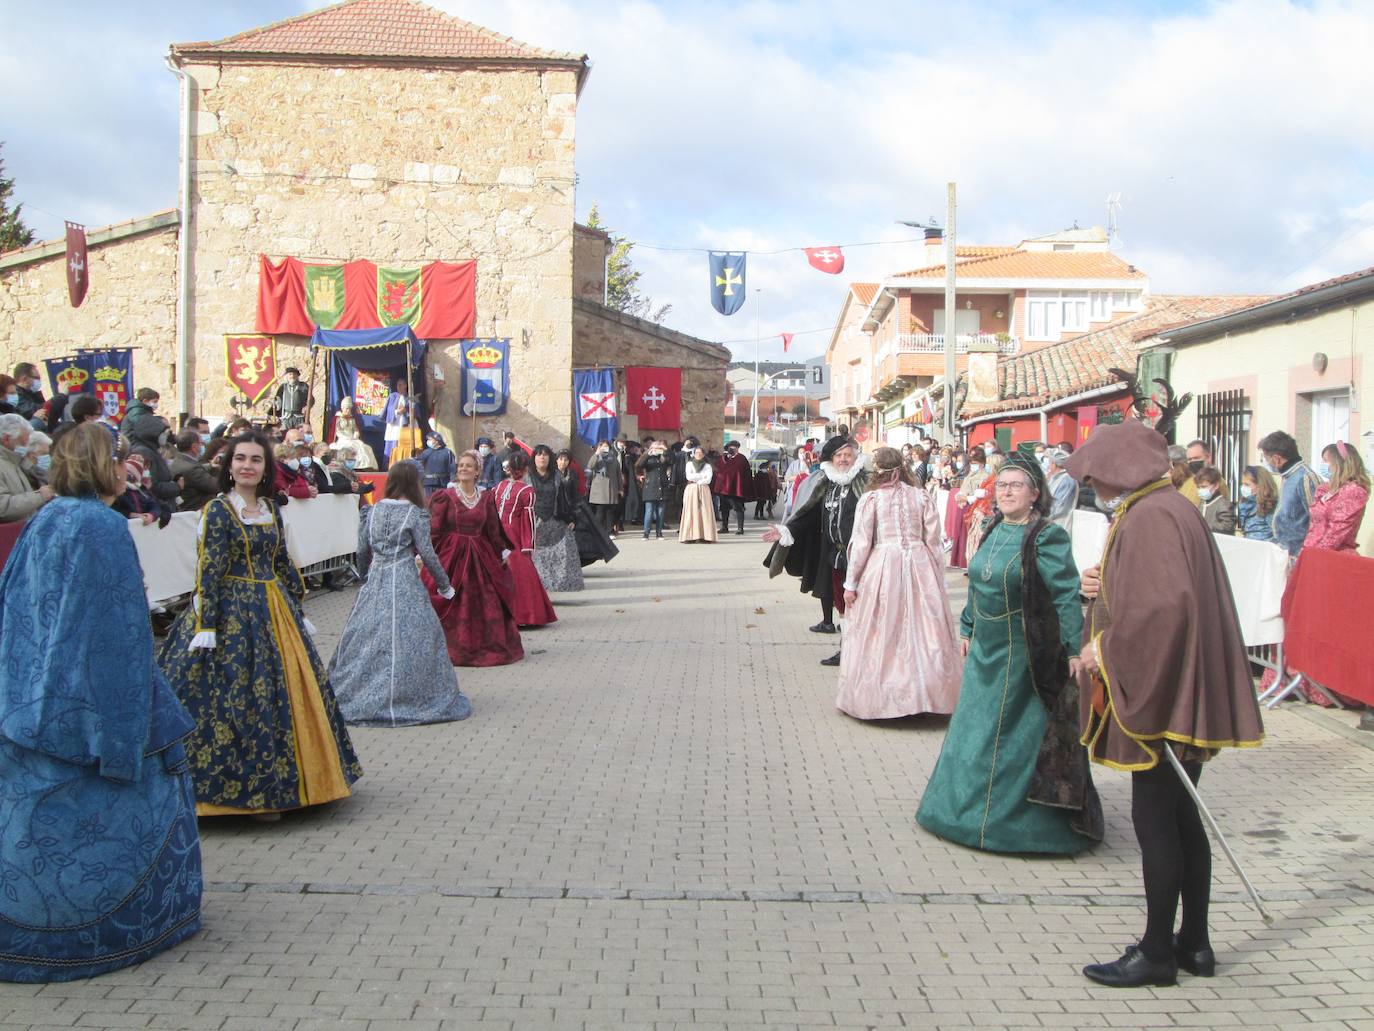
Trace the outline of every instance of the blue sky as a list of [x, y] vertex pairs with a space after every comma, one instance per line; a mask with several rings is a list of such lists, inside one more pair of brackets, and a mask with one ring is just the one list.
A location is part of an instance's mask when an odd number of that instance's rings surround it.
[[[1149, 273], [1156, 293], [1275, 292], [1374, 263], [1374, 68], [1366, 47], [1374, 35], [1374, 5], [1270, 0], [1207, 4], [1131, 3], [726, 2], [580, 2], [576, 0], [435, 0], [434, 6], [537, 45], [589, 53], [594, 69], [580, 103], [578, 128], [579, 216], [596, 201], [607, 224], [644, 244], [754, 249], [911, 238], [895, 220], [943, 214], [944, 182], [959, 182], [961, 242], [1006, 243], [1068, 227], [1104, 223], [1108, 193], [1122, 193], [1120, 253]], [[57, 236], [64, 216], [95, 226], [174, 206], [176, 194], [177, 91], [161, 60], [169, 42], [221, 37], [321, 5], [305, 0], [109, 3], [0, 0], [9, 33], [0, 42], [0, 140], [29, 222], [43, 237]], [[777, 332], [828, 328], [844, 294], [844, 281], [811, 271], [799, 254], [751, 259], [750, 286], [763, 292], [728, 320], [710, 310], [703, 254], [637, 250], [645, 291], [673, 306], [669, 326], [726, 342], [742, 357], [752, 357], [757, 310], [767, 358], [781, 356]], [[914, 245], [892, 244], [848, 251], [845, 279], [877, 277], [916, 264]], [[799, 337], [792, 353], [817, 353], [827, 340], [824, 332]]]

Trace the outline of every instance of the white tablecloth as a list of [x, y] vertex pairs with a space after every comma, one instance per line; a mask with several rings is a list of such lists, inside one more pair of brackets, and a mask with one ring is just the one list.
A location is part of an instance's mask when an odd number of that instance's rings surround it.
[[[1244, 643], [1250, 647], [1282, 643], [1284, 631], [1280, 610], [1287, 574], [1287, 552], [1271, 543], [1224, 535], [1215, 535], [1235, 600]], [[1074, 512], [1073, 548], [1075, 561], [1081, 571], [1098, 563], [1105, 547], [1108, 527], [1107, 519], [1101, 514], [1080, 509]]]
[[[359, 523], [358, 497], [354, 495], [324, 495], [311, 499], [294, 499], [282, 509], [289, 555], [299, 568], [355, 552]], [[151, 602], [162, 602], [192, 593], [196, 585], [197, 537], [200, 512], [176, 513], [165, 528], [159, 529], [155, 523], [147, 527], [133, 520], [129, 525], [141, 564], [148, 596]]]

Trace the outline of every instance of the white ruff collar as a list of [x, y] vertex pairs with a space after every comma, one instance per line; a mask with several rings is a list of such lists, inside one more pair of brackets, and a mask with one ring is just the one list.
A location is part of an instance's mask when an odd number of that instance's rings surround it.
[[839, 485], [849, 485], [866, 467], [866, 455], [860, 452], [853, 465], [845, 472], [840, 471], [830, 462], [822, 462], [821, 471], [829, 482]]

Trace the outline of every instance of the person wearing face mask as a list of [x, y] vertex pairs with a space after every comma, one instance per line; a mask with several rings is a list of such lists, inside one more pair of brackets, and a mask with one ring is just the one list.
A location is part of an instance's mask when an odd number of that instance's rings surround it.
[[1210, 466], [1204, 466], [1193, 478], [1199, 500], [1199, 509], [1209, 529], [1218, 534], [1234, 535], [1236, 526], [1236, 515], [1230, 499], [1222, 490], [1222, 479], [1219, 471]]
[[1272, 520], [1279, 493], [1277, 484], [1269, 470], [1262, 466], [1247, 466], [1244, 470], [1241, 489], [1241, 499], [1237, 508], [1238, 530], [1247, 539], [1273, 542], [1274, 538]]
[[341, 399], [334, 423], [334, 434], [332, 443], [339, 449], [348, 448], [354, 453], [357, 469], [364, 471], [377, 470], [377, 461], [373, 449], [361, 438], [362, 431], [357, 417], [354, 400], [350, 395]]
[[[1213, 452], [1210, 444], [1200, 439], [1195, 439], [1189, 443], [1184, 451], [1184, 460], [1187, 466], [1186, 478], [1179, 489], [1182, 494], [1200, 508], [1202, 501], [1195, 478], [1200, 471], [1213, 465]], [[1219, 493], [1229, 497], [1229, 488], [1223, 477], [1220, 482]]]
[[31, 516], [55, 496], [52, 489], [45, 485], [36, 488], [25, 474], [21, 463], [28, 454], [29, 442], [33, 432], [27, 420], [15, 413], [0, 414], [0, 522], [21, 522]]
[[15, 366], [13, 373], [14, 385], [12, 390], [18, 396], [14, 403], [16, 411], [25, 418], [32, 419], [45, 402], [42, 390], [42, 381], [36, 366], [32, 363], [22, 362]]
[[132, 521], [140, 522], [144, 525], [158, 524], [159, 529], [165, 528], [169, 523], [175, 507], [163, 505], [148, 489], [149, 479], [143, 457], [136, 453], [125, 454], [123, 461], [126, 479], [125, 490], [113, 499], [112, 509]]
[[298, 464], [297, 469], [302, 476], [314, 489], [317, 495], [335, 493], [336, 489], [325, 463], [319, 461], [316, 455], [316, 447], [321, 451], [326, 450], [324, 445], [313, 445], [303, 442], [296, 446], [295, 455]]
[[678, 538], [681, 543], [715, 543], [717, 539], [715, 508], [710, 486], [713, 475], [713, 466], [707, 459], [705, 449], [697, 443], [686, 461], [683, 474], [686, 485], [683, 497], [682, 517], [680, 522]]
[[1314, 548], [1354, 553], [1358, 551], [1357, 538], [1369, 497], [1370, 479], [1357, 449], [1342, 439], [1322, 450], [1323, 472], [1327, 482], [1317, 489], [1310, 510], [1309, 527], [1302, 549]]
[[297, 446], [284, 442], [276, 445], [273, 451], [274, 463], [273, 497], [278, 505], [285, 505], [289, 499], [305, 500], [317, 496], [318, 492], [311, 482], [300, 472], [300, 462], [297, 456]]
[[1291, 558], [1296, 559], [1306, 538], [1309, 525], [1311, 505], [1323, 479], [1304, 463], [1292, 436], [1283, 431], [1274, 431], [1261, 439], [1257, 446], [1265, 463], [1281, 480], [1279, 500], [1274, 512], [1273, 523], [1274, 540], [1288, 551]]
[[453, 452], [448, 448], [442, 435], [435, 430], [425, 436], [425, 447], [414, 459], [420, 467], [426, 500], [432, 497], [434, 493], [453, 482], [456, 471], [456, 458]]
[[134, 423], [128, 434], [131, 453], [142, 457], [150, 480], [148, 488], [163, 506], [176, 511], [176, 502], [180, 489], [161, 450], [169, 443], [170, 430], [165, 420], [152, 414], [144, 416]]
[[20, 399], [17, 385], [13, 378], [0, 372], [0, 414], [18, 414], [18, 407]]
[[482, 436], [476, 439], [476, 451], [482, 462], [482, 469], [477, 480], [479, 489], [486, 490], [494, 488], [501, 480], [503, 475], [502, 461], [494, 452], [493, 442], [490, 437]]
[[[968, 453], [968, 462], [960, 477], [951, 480], [950, 492], [946, 507], [945, 534], [950, 543], [949, 554], [949, 565], [955, 568], [965, 568], [967, 564], [966, 548], [969, 523], [964, 517], [965, 510], [973, 502], [986, 499], [989, 495], [983, 484], [988, 477], [985, 470], [986, 452], [982, 446], [973, 446]], [[977, 495], [980, 490], [984, 491], [982, 496]]]
[[333, 493], [352, 494], [359, 496], [360, 507], [365, 508], [371, 503], [369, 496], [375, 491], [372, 483], [362, 481], [357, 474], [357, 460], [352, 451], [346, 447], [336, 450], [326, 449], [316, 455], [316, 464], [324, 467], [329, 475]]
[[725, 445], [724, 453], [715, 463], [712, 487], [717, 497], [721, 519], [720, 534], [729, 533], [730, 516], [733, 511], [737, 516], [738, 528], [737, 535], [744, 535], [745, 501], [753, 497], [753, 479], [748, 460], [740, 452], [739, 441], [730, 441]]
[[36, 430], [31, 432], [28, 451], [23, 462], [23, 470], [35, 487], [39, 487], [48, 483], [51, 459], [52, 438], [40, 431]]
[[216, 480], [202, 459], [206, 446], [197, 432], [186, 430], [176, 438], [177, 453], [168, 465], [172, 477], [180, 483], [181, 493], [180, 511], [199, 510], [219, 492]]
[[159, 392], [152, 388], [144, 387], [135, 391], [135, 401], [129, 404], [119, 425], [120, 435], [128, 439], [136, 425], [145, 418], [156, 414], [160, 399]]
[[[1215, 540], [1191, 503], [1169, 485], [1167, 443], [1155, 430], [1134, 418], [1118, 425], [1100, 425], [1069, 461], [1069, 475], [1093, 482], [1099, 503], [1115, 513], [1101, 564], [1083, 571], [1079, 590], [1090, 602], [1081, 650], [1069, 665], [1078, 679], [1081, 738], [1092, 761], [1132, 774], [1131, 817], [1141, 852], [1146, 909], [1145, 934], [1116, 961], [1089, 965], [1082, 971], [1089, 980], [1114, 988], [1174, 984], [1180, 968], [1197, 976], [1212, 977], [1217, 963], [1207, 932], [1212, 869], [1210, 843], [1196, 805], [1164, 748], [1172, 749], [1186, 776], [1196, 785], [1204, 763], [1224, 747], [1256, 747], [1263, 741], [1263, 726], [1228, 575]], [[1181, 898], [1182, 923], [1174, 932]]]
[[604, 440], [598, 443], [587, 468], [590, 479], [588, 500], [592, 508], [597, 526], [608, 536], [614, 536], [613, 526], [616, 511], [623, 500], [624, 491], [620, 458], [612, 451], [610, 442]]

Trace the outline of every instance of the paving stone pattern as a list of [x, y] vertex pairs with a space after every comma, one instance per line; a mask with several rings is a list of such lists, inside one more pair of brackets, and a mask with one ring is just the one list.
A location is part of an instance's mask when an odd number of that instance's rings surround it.
[[[190, 942], [135, 969], [65, 986], [0, 985], [0, 1028], [320, 1029], [555, 1028], [1197, 1027], [1374, 1028], [1373, 750], [1292, 709], [1270, 715], [1265, 748], [1225, 754], [1206, 769], [1201, 787], [1277, 917], [1271, 928], [1260, 922], [1218, 851], [1213, 926], [1222, 976], [1121, 993], [1089, 985], [1078, 972], [1083, 963], [1115, 957], [1143, 927], [1137, 852], [1129, 826], [1129, 777], [1099, 772], [1109, 840], [1079, 859], [998, 858], [947, 844], [917, 828], [912, 817], [945, 733], [940, 718], [861, 724], [834, 711], [835, 671], [818, 666], [836, 640], [807, 632], [819, 609], [787, 579], [767, 580], [756, 523], [745, 537], [695, 547], [622, 535], [620, 558], [590, 571], [586, 592], [556, 598], [560, 623], [525, 635], [527, 660], [510, 668], [459, 671], [476, 713], [463, 724], [353, 732], [366, 773], [350, 800], [266, 825], [244, 820], [204, 820], [205, 930]], [[312, 597], [307, 606], [328, 655], [352, 605], [352, 591]], [[950, 573], [951, 596], [961, 605], [962, 576]]]

